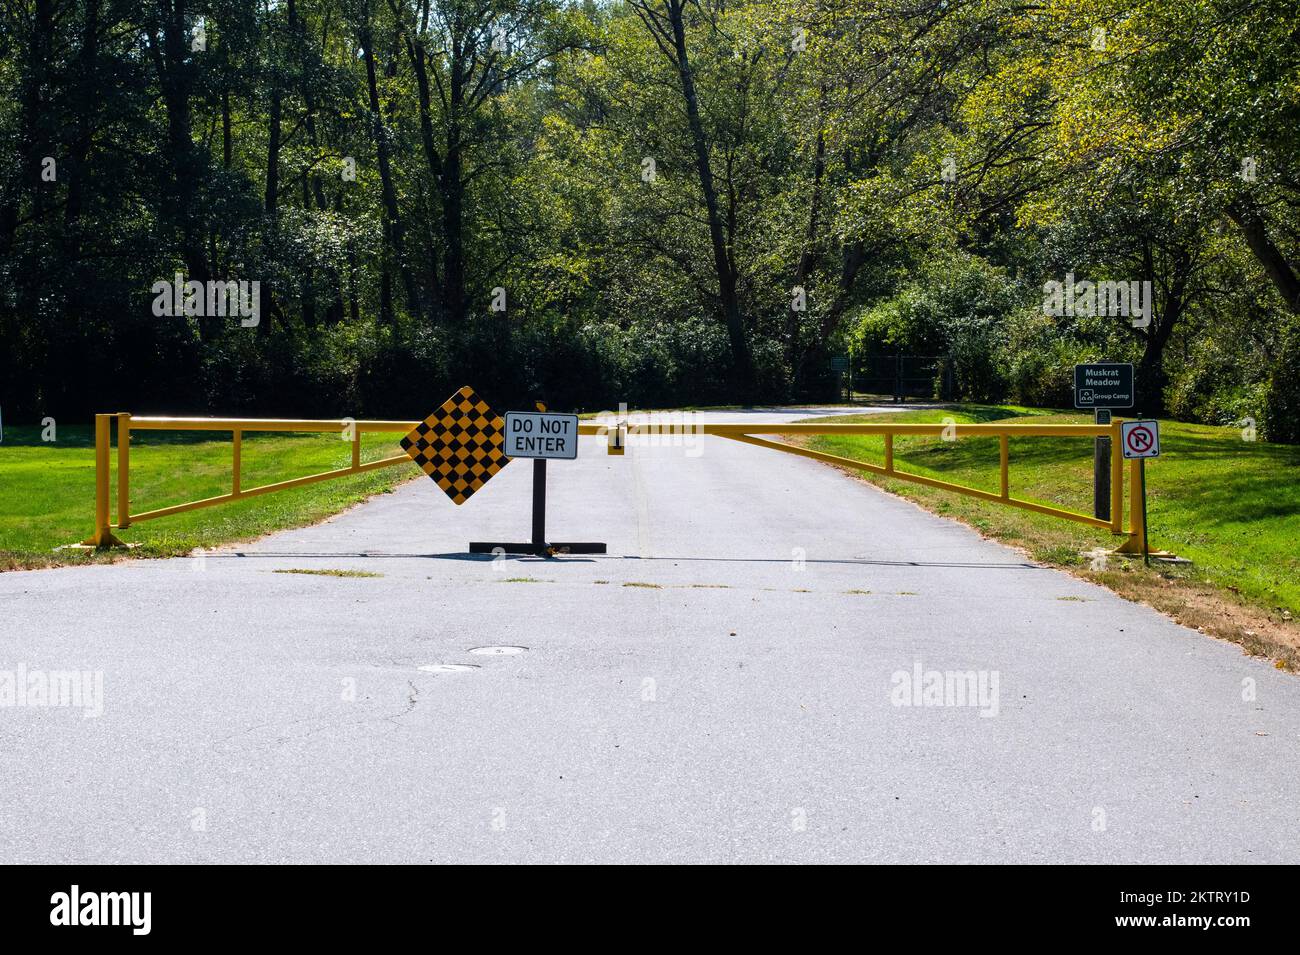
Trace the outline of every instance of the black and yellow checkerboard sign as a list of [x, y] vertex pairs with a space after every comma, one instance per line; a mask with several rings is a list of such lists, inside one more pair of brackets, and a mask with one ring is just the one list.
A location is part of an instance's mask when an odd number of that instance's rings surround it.
[[458, 505], [463, 503], [511, 460], [504, 453], [504, 421], [468, 386], [464, 386], [401, 440], [402, 447], [431, 479]]

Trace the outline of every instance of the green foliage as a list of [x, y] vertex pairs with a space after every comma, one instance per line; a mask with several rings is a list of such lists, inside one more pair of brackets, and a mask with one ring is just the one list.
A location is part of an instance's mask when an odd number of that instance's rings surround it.
[[852, 345], [858, 353], [872, 353], [890, 349], [912, 354], [948, 356], [953, 366], [957, 395], [981, 401], [1000, 400], [1008, 392], [1003, 359], [1007, 343], [1007, 316], [1022, 306], [1027, 292], [996, 267], [978, 257], [959, 253], [937, 257], [924, 264], [895, 297], [864, 311], [851, 336]]
[[[828, 356], [847, 347], [943, 356], [961, 396], [1064, 404], [1074, 360], [1104, 358], [1138, 361], [1147, 408], [1218, 423], [1255, 417], [1277, 436], [1290, 434], [1293, 345], [1280, 336], [1299, 310], [1300, 55], [1287, 2], [1055, 0], [1031, 8], [1005, 0], [749, 0], [736, 4], [641, 0], [612, 5], [541, 0], [249, 3], [244, 0], [19, 0], [0, 9], [0, 363], [0, 403], [11, 420], [119, 408], [180, 412], [413, 416], [467, 381], [501, 404], [540, 399], [573, 408], [829, 398]], [[263, 313], [256, 329], [214, 317], [154, 316], [151, 287], [179, 272], [186, 278], [259, 280]], [[1155, 307], [1145, 328], [1121, 316], [1043, 316], [1038, 302], [1044, 281], [1151, 281]], [[190, 46], [201, 17], [207, 47]]]
[[1089, 345], [1065, 333], [1058, 319], [1043, 314], [1042, 309], [1030, 307], [1011, 313], [1007, 328], [1007, 336], [1003, 344], [1001, 365], [1004, 369], [1008, 397], [1023, 405], [1052, 408], [1071, 407], [1073, 403], [1073, 366], [1078, 363], [1093, 361], [1099, 357]]
[[1270, 440], [1275, 441], [1300, 444], [1300, 324], [1293, 324], [1288, 330], [1282, 342], [1282, 352], [1273, 370], [1267, 389], [1264, 405], [1264, 431]]

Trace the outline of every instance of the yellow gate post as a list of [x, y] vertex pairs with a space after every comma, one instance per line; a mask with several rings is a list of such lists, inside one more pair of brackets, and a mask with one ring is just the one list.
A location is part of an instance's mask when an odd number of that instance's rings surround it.
[[1123, 462], [1121, 442], [1122, 422], [1118, 417], [1111, 421], [1110, 447], [1111, 451], [1110, 470], [1111, 468], [1110, 485], [1111, 500], [1110, 505], [1111, 533], [1115, 535], [1123, 534]]
[[232, 432], [232, 483], [231, 498], [235, 499], [241, 497], [242, 487], [242, 440], [243, 434], [242, 429], [234, 428]]
[[1142, 550], [1144, 523], [1142, 508], [1139, 471], [1140, 461], [1134, 458], [1130, 461], [1129, 476], [1129, 528], [1127, 540], [1114, 551], [1115, 554], [1130, 555], [1141, 555]]
[[110, 525], [110, 473], [111, 421], [118, 415], [106, 414], [95, 414], [95, 451], [96, 483], [95, 532], [80, 546], [100, 549], [126, 545], [112, 533]]
[[117, 478], [117, 521], [115, 526], [120, 529], [130, 526], [129, 477], [130, 413], [120, 412], [117, 416], [117, 437], [118, 455]]

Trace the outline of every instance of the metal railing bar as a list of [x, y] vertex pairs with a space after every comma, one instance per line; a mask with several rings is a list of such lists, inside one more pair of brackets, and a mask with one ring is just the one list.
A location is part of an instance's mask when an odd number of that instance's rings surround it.
[[339, 431], [355, 426], [358, 432], [397, 432], [404, 433], [414, 428], [419, 422], [383, 420], [367, 421], [306, 419], [242, 419], [186, 417], [131, 417], [131, 427], [136, 430], [171, 431], [232, 431], [238, 428], [246, 432], [308, 432], [325, 433]]
[[132, 522], [154, 519], [191, 510], [255, 496], [269, 492], [288, 489], [328, 479], [348, 476], [402, 463], [412, 463], [410, 456], [403, 455], [365, 463], [355, 467], [348, 467], [241, 490], [238, 494], [231, 493], [198, 501], [180, 504], [132, 515]]
[[828, 463], [864, 470], [902, 480], [1037, 512], [1101, 528], [1110, 529], [1111, 521], [1034, 502], [1004, 496], [998, 494], [894, 469], [888, 471], [881, 466], [796, 446], [778, 443], [745, 435], [723, 435], [728, 439], [810, 458]]
[[[916, 423], [901, 424], [883, 423], [820, 424], [816, 423], [739, 423], [735, 424], [626, 422], [627, 434], [670, 435], [714, 435], [724, 437], [745, 434], [855, 434], [932, 436], [937, 435], [974, 436], [1019, 436], [1096, 437], [1110, 435], [1111, 426], [1094, 424], [1016, 425], [989, 423], [968, 424]], [[604, 434], [612, 424], [579, 423], [579, 433], [586, 435]]]

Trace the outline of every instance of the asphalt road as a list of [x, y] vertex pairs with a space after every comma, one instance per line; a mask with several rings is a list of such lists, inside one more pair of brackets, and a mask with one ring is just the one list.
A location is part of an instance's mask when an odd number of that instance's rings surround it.
[[[0, 860], [7, 862], [1172, 862], [1294, 862], [1300, 859], [1300, 680], [1066, 574], [1034, 566], [1017, 553], [812, 461], [708, 437], [695, 447], [634, 447], [620, 459], [586, 438], [578, 461], [550, 465], [550, 536], [608, 542], [609, 557], [470, 559], [468, 540], [527, 538], [530, 464], [516, 461], [460, 509], [423, 478], [320, 525], [205, 557], [0, 575], [0, 670], [100, 672], [103, 715], [53, 705], [0, 707]], [[354, 578], [275, 573], [287, 569], [366, 571], [383, 576]], [[472, 654], [472, 647], [526, 646], [515, 655]]]

